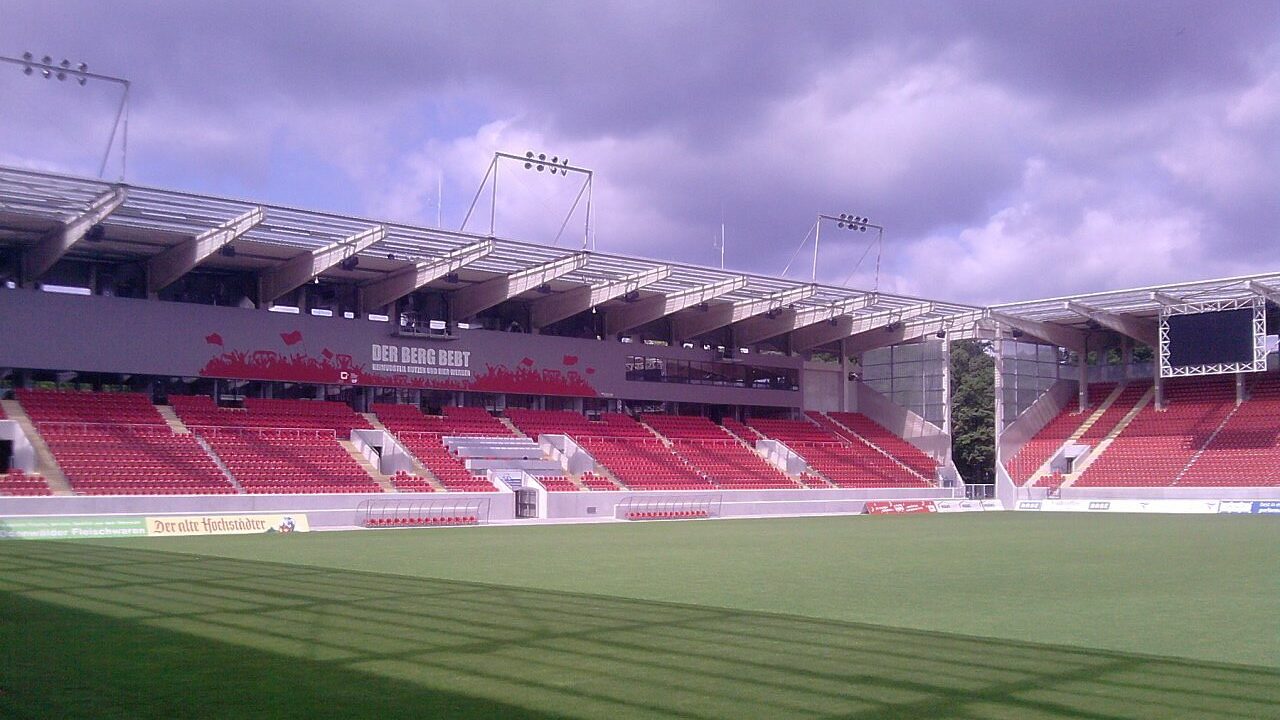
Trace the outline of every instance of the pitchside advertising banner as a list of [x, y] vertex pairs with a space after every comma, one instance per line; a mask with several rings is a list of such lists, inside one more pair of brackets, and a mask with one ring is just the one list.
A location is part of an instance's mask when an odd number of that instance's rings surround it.
[[[392, 322], [285, 314], [249, 309], [95, 296], [78, 296], [0, 287], [0, 367], [33, 368], [293, 382], [332, 385], [396, 387], [438, 390], [612, 398], [670, 399], [731, 404], [799, 405], [800, 392], [789, 390], [627, 381], [627, 359], [638, 348], [618, 342], [464, 329], [449, 337], [398, 334]], [[643, 353], [669, 359], [713, 362], [717, 355], [711, 351], [645, 345]], [[745, 364], [800, 370], [802, 359], [769, 355], [767, 361], [739, 359]]]
[[1017, 509], [1023, 511], [1066, 512], [1156, 513], [1177, 514], [1280, 514], [1280, 501], [1192, 500], [1170, 499], [1165, 500], [1111, 499], [1047, 499], [1035, 501], [1027, 500], [1019, 501]]
[[905, 500], [871, 501], [866, 502], [864, 506], [864, 514], [917, 514], [940, 513], [975, 512], [1001, 509], [998, 502], [963, 499], [941, 499], [937, 500]]
[[18, 518], [0, 519], [0, 538], [23, 539], [67, 539], [144, 536], [149, 537], [203, 535], [285, 533], [310, 531], [306, 514], [216, 514], [154, 517], [70, 517]]

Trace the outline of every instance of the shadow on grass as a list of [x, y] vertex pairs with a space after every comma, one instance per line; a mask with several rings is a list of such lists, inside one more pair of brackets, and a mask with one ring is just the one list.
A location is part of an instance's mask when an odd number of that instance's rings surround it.
[[705, 607], [69, 543], [0, 542], [0, 717], [218, 717], [410, 717], [951, 718], [1276, 718], [1280, 700], [1280, 671], [1005, 641]]

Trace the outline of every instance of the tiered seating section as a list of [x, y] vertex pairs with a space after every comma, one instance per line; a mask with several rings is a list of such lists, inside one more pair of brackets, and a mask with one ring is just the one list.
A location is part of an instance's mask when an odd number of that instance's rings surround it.
[[806, 460], [810, 466], [837, 487], [849, 488], [900, 487], [918, 488], [929, 487], [929, 483], [867, 443], [859, 439], [842, 435], [829, 418], [819, 415], [812, 422], [805, 420], [752, 419], [747, 425], [766, 436], [781, 441]]
[[1078, 487], [1168, 486], [1174, 482], [1235, 407], [1234, 379], [1211, 378], [1166, 382], [1166, 409], [1158, 412], [1153, 405], [1148, 403], [1071, 486]]
[[718, 486], [697, 472], [689, 462], [674, 452], [636, 420], [625, 414], [605, 413], [599, 421], [588, 420], [585, 416], [572, 412], [513, 409], [507, 413], [512, 423], [531, 438], [546, 433], [568, 434], [630, 490], [701, 490], [714, 489]]
[[202, 426], [276, 429], [291, 428], [327, 429], [333, 431], [339, 439], [348, 439], [352, 429], [371, 429], [369, 422], [343, 403], [312, 400], [280, 399], [245, 399], [243, 408], [218, 407], [210, 396], [171, 396], [169, 400], [177, 414], [189, 428]]
[[619, 413], [602, 413], [600, 420], [592, 420], [581, 414], [569, 411], [553, 411], [512, 408], [505, 412], [506, 416], [520, 431], [534, 439], [542, 433], [571, 435], [576, 440], [583, 438], [624, 438], [628, 437], [646, 439], [654, 436], [630, 416]]
[[174, 396], [169, 399], [175, 412], [189, 428], [207, 442], [248, 494], [344, 493], [378, 493], [383, 489], [338, 441], [349, 437], [352, 429], [369, 429], [371, 424], [344, 404], [313, 400], [247, 399], [244, 408], [219, 408], [209, 396]]
[[538, 480], [548, 492], [576, 492], [582, 489], [570, 479], [562, 476], [539, 476]]
[[274, 430], [245, 429], [221, 430], [204, 438], [228, 467], [247, 493], [255, 494], [345, 493], [377, 493], [383, 490], [337, 441], [327, 430]]
[[414, 406], [375, 404], [373, 409], [379, 421], [390, 431], [395, 434], [402, 445], [422, 463], [448, 492], [497, 492], [498, 488], [488, 479], [474, 475], [466, 468], [465, 461], [452, 454], [442, 440], [448, 436], [491, 436], [508, 437], [513, 435], [508, 428], [482, 408], [446, 408], [441, 416], [425, 415]]
[[687, 461], [701, 474], [723, 489], [796, 489], [798, 485], [721, 427], [703, 417], [647, 414], [641, 417], [645, 423], [670, 440], [676, 453]]
[[731, 434], [737, 437], [752, 446], [755, 446], [755, 441], [764, 438], [760, 433], [747, 425], [733, 418], [723, 418], [723, 427]]
[[582, 476], [583, 485], [589, 490], [596, 491], [615, 491], [624, 489], [610, 478], [590, 472], [585, 472]]
[[1280, 377], [1266, 376], [1253, 387], [1249, 400], [1242, 404], [1205, 447], [1202, 453], [1176, 482], [1178, 486], [1236, 487], [1241, 486], [1280, 486]]
[[235, 488], [192, 435], [173, 433], [146, 395], [131, 393], [97, 393], [73, 391], [17, 390], [17, 397], [66, 476], [74, 492], [84, 495], [131, 495], [222, 494], [235, 493]]
[[1165, 382], [1166, 410], [1157, 412], [1152, 404], [1144, 408], [1072, 485], [1076, 487], [1251, 487], [1280, 485], [1280, 378], [1269, 374], [1256, 381], [1247, 400], [1237, 408], [1233, 378], [1176, 379]]
[[[1039, 468], [1043, 466], [1081, 426], [1090, 417], [1091, 411], [1076, 412], [1076, 404], [1069, 403], [1061, 411], [1024, 444], [1014, 456], [1006, 462], [1007, 471], [1016, 485], [1025, 485]], [[1092, 402], [1099, 403], [1105, 400], [1115, 388], [1115, 384], [1100, 384], [1090, 384], [1089, 393]]]
[[[861, 413], [833, 412], [828, 416], [837, 422], [842, 428], [831, 428], [838, 434], [851, 440], [858, 439], [869, 442], [879, 449], [924, 478], [935, 478], [938, 470], [938, 462], [926, 453]], [[807, 412], [808, 416], [821, 418], [821, 413]], [[854, 435], [850, 436], [843, 428], [853, 431]]]
[[403, 492], [435, 492], [436, 488], [425, 478], [402, 471], [398, 471], [392, 478], [393, 487], [398, 491]]
[[422, 413], [416, 406], [374, 403], [371, 408], [383, 425], [393, 432], [415, 432], [430, 433], [442, 436], [468, 436], [507, 437], [512, 435], [509, 428], [483, 408], [457, 407], [445, 407], [442, 415], [429, 415]]
[[0, 496], [47, 496], [52, 494], [47, 482], [40, 475], [32, 474], [25, 474], [22, 470], [12, 469], [4, 474], [0, 474]]

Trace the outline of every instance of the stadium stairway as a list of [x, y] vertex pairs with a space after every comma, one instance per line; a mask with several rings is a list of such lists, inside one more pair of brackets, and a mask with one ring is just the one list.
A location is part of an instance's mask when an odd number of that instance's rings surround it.
[[34, 424], [17, 400], [0, 400], [0, 407], [3, 407], [7, 419], [16, 421], [33, 446], [37, 462], [36, 473], [44, 477], [53, 495], [74, 495], [69, 480], [55, 460], [45, 440], [36, 430]]
[[[424, 480], [437, 491], [445, 491], [444, 484], [414, 455], [406, 450], [406, 454], [412, 465], [414, 475]], [[375, 413], [358, 413], [369, 422], [372, 428], [386, 433], [390, 438], [395, 436], [378, 418]], [[391, 488], [383, 487], [388, 490], [395, 488], [392, 477], [384, 475], [380, 477], [375, 475], [381, 483], [384, 476]]]
[[164, 419], [166, 423], [175, 434], [190, 434], [190, 431], [178, 416], [170, 405], [160, 405], [156, 404], [156, 409]]
[[530, 437], [523, 432], [506, 417], [499, 417], [497, 418], [515, 437]]
[[1052, 460], [1064, 446], [1078, 442], [1116, 402], [1127, 386], [1118, 384], [1108, 395], [1062, 444], [1058, 446], [1035, 472], [1029, 477], [1023, 486], [1034, 486], [1052, 475], [1050, 467]]
[[351, 440], [338, 439], [338, 442], [367, 474], [382, 487], [383, 492], [396, 492], [391, 481], [391, 477], [381, 473], [355, 445]]
[[194, 435], [195, 440], [210, 458], [223, 475], [231, 484], [235, 489], [237, 494], [242, 494], [246, 492], [243, 485], [237, 480], [229, 467], [206, 440], [198, 435]]
[[1240, 410], [1243, 405], [1237, 403], [1223, 419], [1193, 455], [1183, 468], [1178, 472], [1172, 484], [1177, 485], [1188, 473], [1197, 462], [1205, 453]]
[[1152, 385], [1141, 397], [1108, 434], [1103, 438], [1075, 472], [1063, 475], [1064, 479], [1059, 488], [1070, 488], [1110, 446], [1115, 440], [1133, 421], [1147, 405], [1151, 403], [1155, 394], [1155, 389]]

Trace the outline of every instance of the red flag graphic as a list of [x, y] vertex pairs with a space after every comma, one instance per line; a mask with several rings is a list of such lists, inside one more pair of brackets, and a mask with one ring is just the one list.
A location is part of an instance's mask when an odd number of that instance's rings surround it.
[[564, 355], [563, 358], [563, 364], [566, 366], [572, 366], [577, 364], [579, 360], [578, 356], [572, 355]]
[[220, 334], [216, 333], [211, 334], [206, 336], [205, 339], [208, 344], [223, 346], [224, 342]]
[[328, 348], [322, 349], [322, 355], [327, 359], [333, 359], [334, 355]]
[[521, 365], [528, 367], [534, 366], [534, 360], [528, 357], [524, 357], [521, 361]]
[[295, 330], [295, 331], [280, 334], [283, 341], [287, 346], [292, 346], [302, 341], [302, 335], [300, 331]]

